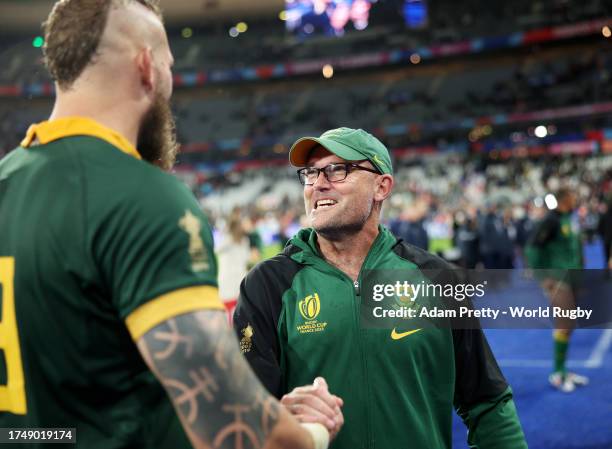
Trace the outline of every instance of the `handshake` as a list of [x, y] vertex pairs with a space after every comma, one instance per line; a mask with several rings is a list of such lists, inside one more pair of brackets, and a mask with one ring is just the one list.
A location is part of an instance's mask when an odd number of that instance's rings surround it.
[[313, 384], [294, 388], [290, 393], [284, 395], [280, 401], [291, 414], [301, 423], [318, 423], [324, 426], [329, 433], [330, 440], [335, 438], [335, 437], [344, 423], [344, 418], [341, 409], [344, 403], [342, 399], [330, 393], [325, 379], [321, 377], [316, 377]]

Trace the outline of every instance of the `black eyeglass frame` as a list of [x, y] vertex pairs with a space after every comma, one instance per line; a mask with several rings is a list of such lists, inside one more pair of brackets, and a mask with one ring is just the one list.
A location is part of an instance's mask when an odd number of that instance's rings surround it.
[[[322, 171], [327, 181], [331, 183], [344, 181], [348, 176], [352, 170], [361, 170], [366, 171], [380, 175], [381, 173], [377, 170], [366, 167], [361, 166], [356, 163], [331, 163], [321, 168], [313, 167], [305, 167], [301, 168], [296, 171], [298, 179], [303, 186], [309, 186], [313, 185], [319, 177]], [[345, 166], [346, 173], [344, 178], [332, 181], [329, 179], [327, 170], [333, 166], [339, 166], [341, 165]], [[304, 175], [304, 180], [302, 180], [302, 174], [307, 170], [317, 170], [317, 175], [314, 182], [311, 184], [307, 184]]]

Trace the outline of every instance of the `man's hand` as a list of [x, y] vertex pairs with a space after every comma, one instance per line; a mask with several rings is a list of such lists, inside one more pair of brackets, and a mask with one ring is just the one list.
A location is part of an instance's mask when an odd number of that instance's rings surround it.
[[301, 422], [320, 423], [326, 427], [330, 434], [330, 439], [334, 438], [344, 423], [344, 419], [341, 409], [343, 405], [342, 399], [330, 393], [326, 381], [321, 377], [317, 377], [314, 381], [312, 385], [306, 385], [301, 387], [297, 387], [291, 392], [285, 395], [281, 399], [281, 403]]

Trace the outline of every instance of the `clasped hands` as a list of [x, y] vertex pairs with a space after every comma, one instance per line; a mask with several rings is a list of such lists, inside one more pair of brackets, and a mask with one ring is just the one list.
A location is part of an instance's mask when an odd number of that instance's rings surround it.
[[290, 393], [284, 395], [280, 401], [287, 409], [299, 422], [310, 423], [319, 423], [326, 427], [330, 435], [330, 440], [335, 437], [344, 423], [344, 418], [341, 409], [344, 403], [342, 399], [330, 393], [325, 379], [321, 377], [317, 377], [312, 384], [294, 388]]

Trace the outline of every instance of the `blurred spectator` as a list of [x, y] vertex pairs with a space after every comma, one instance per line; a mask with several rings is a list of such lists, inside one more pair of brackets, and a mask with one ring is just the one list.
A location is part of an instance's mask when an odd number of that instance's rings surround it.
[[475, 217], [468, 217], [461, 211], [456, 214], [455, 223], [456, 223], [455, 236], [455, 245], [459, 248], [461, 256], [460, 266], [467, 269], [474, 269], [479, 261], [479, 252], [478, 229]]
[[410, 244], [428, 251], [429, 243], [429, 238], [424, 226], [425, 210], [425, 206], [421, 203], [416, 203], [405, 208], [399, 219], [395, 220], [390, 223], [390, 230], [395, 236]]
[[479, 221], [478, 227], [479, 249], [483, 264], [486, 269], [509, 269], [514, 267], [514, 242], [516, 238], [516, 229], [512, 221], [511, 211], [508, 207], [500, 214], [496, 205], [490, 204], [484, 214]]
[[593, 204], [588, 204], [579, 210], [580, 218], [580, 227], [583, 231], [587, 242], [592, 243], [593, 239], [598, 232], [599, 226], [599, 222], [600, 218], [598, 212]]
[[239, 219], [233, 216], [228, 222], [226, 230], [221, 236], [220, 241], [215, 250], [218, 258], [219, 270], [219, 296], [224, 303], [234, 301], [238, 298], [240, 282], [248, 272], [250, 257], [250, 253], [249, 240], [243, 227]]
[[599, 232], [603, 240], [603, 244], [605, 253], [605, 260], [608, 266], [612, 269], [612, 192], [608, 196], [607, 201], [603, 204], [602, 211], [599, 221]]

